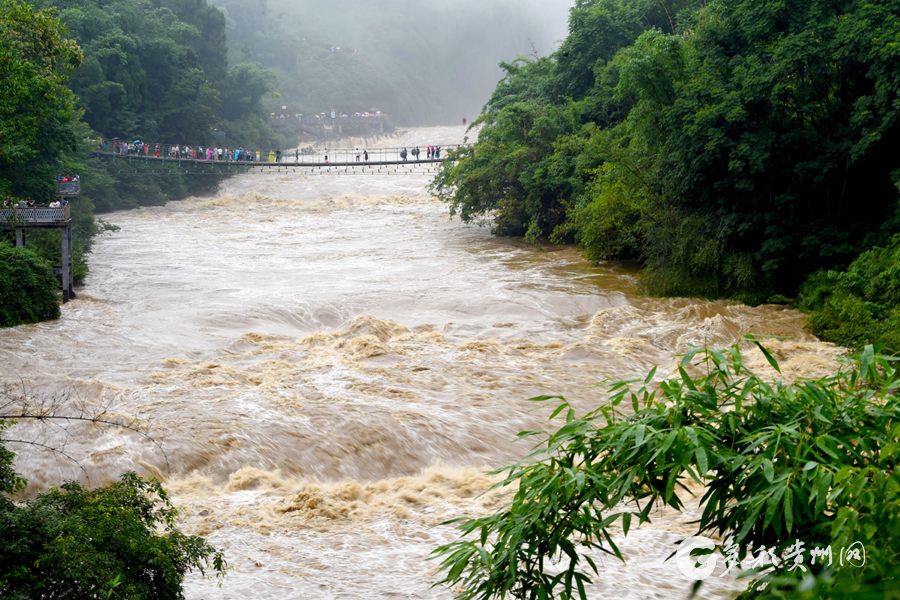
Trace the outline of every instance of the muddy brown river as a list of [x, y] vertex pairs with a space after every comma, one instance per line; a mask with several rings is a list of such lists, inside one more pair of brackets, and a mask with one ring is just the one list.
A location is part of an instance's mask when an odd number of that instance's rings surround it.
[[[65, 450], [81, 462], [84, 472], [58, 456], [21, 448], [17, 466], [35, 491], [74, 476], [98, 485], [130, 469], [162, 478], [181, 509], [180, 523], [186, 531], [203, 535], [225, 552], [231, 570], [221, 584], [191, 574], [186, 584], [189, 599], [452, 598], [451, 591], [438, 586], [429, 552], [455, 534], [440, 522], [455, 516], [481, 514], [504, 501], [496, 495], [479, 496], [492, 482], [483, 472], [522, 455], [530, 448], [516, 441], [515, 432], [544, 425], [549, 408], [526, 400], [540, 394], [564, 394], [585, 410], [600, 399], [603, 380], [642, 376], [656, 364], [662, 377], [673, 373], [679, 354], [696, 345], [726, 346], [748, 333], [780, 336], [769, 343], [789, 375], [826, 370], [838, 350], [805, 332], [801, 313], [781, 307], [642, 297], [635, 291], [639, 273], [624, 266], [591, 266], [573, 248], [540, 248], [491, 236], [488, 228], [462, 224], [426, 192], [429, 175], [306, 173], [243, 174], [223, 183], [218, 194], [104, 216], [121, 229], [100, 237], [90, 258], [91, 274], [58, 321], [0, 331], [3, 382], [27, 386], [29, 393], [100, 405], [147, 425], [160, 446], [116, 429], [72, 428]], [[686, 598], [691, 585], [666, 558], [681, 537], [692, 532], [689, 515], [657, 514], [653, 524], [632, 532], [622, 546], [628, 563], [604, 560], [591, 597]], [[456, 143], [464, 136], [461, 128], [428, 128], [372, 145]], [[741, 587], [727, 579], [711, 578], [700, 596], [726, 599]]]

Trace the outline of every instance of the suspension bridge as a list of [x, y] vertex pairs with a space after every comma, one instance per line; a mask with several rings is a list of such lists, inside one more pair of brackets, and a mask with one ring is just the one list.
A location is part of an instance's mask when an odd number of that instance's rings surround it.
[[462, 144], [376, 148], [308, 148], [292, 150], [282, 153], [270, 150], [265, 151], [146, 143], [105, 142], [91, 155], [114, 162], [117, 171], [166, 173], [174, 170], [187, 174], [225, 175], [238, 172], [279, 173], [304, 172], [315, 174], [418, 174], [433, 175], [447, 160], [456, 160], [460, 149], [469, 149], [472, 145]]

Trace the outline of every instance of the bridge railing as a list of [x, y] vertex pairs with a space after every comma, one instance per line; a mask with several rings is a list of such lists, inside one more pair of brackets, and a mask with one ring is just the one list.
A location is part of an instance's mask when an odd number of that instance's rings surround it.
[[405, 160], [401, 157], [402, 147], [371, 148], [364, 146], [349, 148], [332, 148], [321, 146], [291, 149], [283, 152], [279, 160], [277, 151], [273, 149], [260, 150], [256, 149], [195, 146], [149, 143], [134, 144], [117, 140], [104, 140], [97, 145], [97, 152], [104, 155], [150, 159], [228, 163], [269, 164], [279, 163], [308, 165], [343, 164], [373, 162], [437, 162], [446, 159], [449, 151], [468, 146], [456, 144], [436, 146], [441, 150], [433, 156], [429, 156], [427, 149], [428, 144], [418, 146], [420, 155], [416, 157], [411, 153], [416, 146], [406, 146], [407, 156]]
[[57, 180], [57, 196], [63, 196], [67, 197], [78, 196], [80, 193], [80, 179], [67, 180], [69, 181], [61, 180]]
[[4, 209], [0, 209], [0, 225], [9, 225], [23, 224], [27, 225], [43, 224], [66, 223], [70, 218], [70, 208], [68, 205], [56, 208], [44, 207], [19, 207]]

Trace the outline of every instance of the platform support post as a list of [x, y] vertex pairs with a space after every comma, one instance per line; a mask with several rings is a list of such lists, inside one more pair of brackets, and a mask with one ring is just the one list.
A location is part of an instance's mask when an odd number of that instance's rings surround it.
[[62, 286], [62, 297], [64, 303], [75, 297], [73, 287], [72, 260], [72, 226], [70, 220], [65, 227], [61, 229], [61, 264]]

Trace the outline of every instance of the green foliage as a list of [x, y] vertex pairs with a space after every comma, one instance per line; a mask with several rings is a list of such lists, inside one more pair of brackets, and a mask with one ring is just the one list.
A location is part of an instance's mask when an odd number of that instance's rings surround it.
[[[184, 598], [181, 587], [186, 572], [197, 570], [204, 574], [208, 568], [219, 577], [224, 575], [226, 566], [223, 555], [201, 537], [184, 535], [176, 526], [177, 512], [159, 481], [142, 479], [133, 473], [124, 473], [116, 483], [89, 491], [76, 482], [69, 482], [23, 503], [12, 502], [10, 495], [24, 488], [26, 481], [13, 470], [14, 453], [7, 449], [0, 436], [0, 597], [10, 600], [49, 598], [77, 600], [180, 600]], [[0, 435], [14, 423], [0, 418]], [[55, 419], [56, 415], [40, 412], [40, 420]]]
[[[578, 240], [592, 260], [635, 258], [647, 265], [646, 288], [655, 293], [737, 297], [758, 302], [777, 293], [792, 296], [809, 272], [846, 265], [861, 252], [886, 240], [900, 229], [897, 188], [900, 170], [894, 149], [900, 142], [900, 73], [900, 28], [896, 27], [896, 2], [783, 2], [733, 1], [581, 0], [572, 8], [569, 36], [550, 57], [510, 65], [479, 120], [483, 125], [473, 152], [458, 164], [445, 166], [432, 189], [465, 219], [491, 217], [498, 233], [549, 237], [555, 241]], [[538, 114], [546, 120], [558, 115], [559, 126], [537, 129]]]
[[572, 216], [577, 234], [577, 241], [583, 247], [588, 258], [594, 261], [613, 259], [631, 258], [639, 255], [642, 245], [644, 209], [645, 202], [634, 194], [633, 189], [621, 179], [628, 175], [606, 162], [595, 176], [582, 197], [582, 202]]
[[38, 598], [160, 600], [185, 598], [180, 587], [186, 572], [196, 569], [202, 572], [211, 567], [218, 575], [223, 574], [225, 565], [222, 555], [200, 537], [183, 535], [175, 526], [176, 512], [159, 482], [144, 480], [133, 473], [126, 473], [119, 481], [103, 488], [88, 491], [73, 481], [42, 494], [21, 507], [0, 496], [0, 596], [12, 599]]
[[572, 166], [562, 149], [559, 156], [554, 154], [554, 141], [572, 131], [573, 123], [570, 115], [540, 98], [544, 86], [548, 85], [551, 64], [548, 60], [522, 61], [502, 65], [507, 73], [485, 112], [474, 125], [485, 123], [475, 153], [457, 155], [459, 162], [446, 162], [431, 187], [432, 193], [450, 202], [451, 210], [467, 221], [486, 213], [492, 214], [495, 232], [501, 235], [523, 235], [530, 230], [533, 237], [546, 237], [563, 222]]
[[56, 176], [56, 163], [61, 153], [71, 150], [75, 143], [74, 128], [78, 118], [75, 106], [75, 97], [66, 85], [70, 75], [83, 58], [77, 45], [64, 37], [62, 25], [53, 15], [45, 11], [36, 11], [22, 0], [0, 0], [0, 88], [3, 92], [0, 96], [0, 196], [13, 195], [39, 198], [52, 192]]
[[814, 333], [823, 339], [851, 347], [859, 347], [868, 343], [878, 344], [886, 352], [900, 352], [900, 235], [896, 235], [886, 247], [876, 247], [862, 254], [844, 271], [819, 272], [810, 277], [801, 289], [799, 300], [800, 307], [811, 312], [809, 322]]
[[[15, 454], [0, 443], [0, 503], [4, 500], [3, 494], [9, 494], [14, 493], [22, 489], [26, 484], [25, 480], [16, 474], [13, 468], [13, 463]], [[9, 428], [10, 422], [0, 420], [0, 433]]]
[[25, 248], [14, 248], [0, 241], [0, 327], [8, 327], [26, 323], [32, 323], [44, 320], [60, 318], [58, 299], [59, 283], [49, 266], [33, 252]]
[[[206, 2], [191, 2], [195, 10], [177, 10], [188, 6], [186, 2], [117, 1], [41, 0], [40, 5], [58, 8], [60, 17], [84, 51], [84, 64], [72, 77], [72, 87], [84, 106], [86, 121], [105, 136], [135, 137], [172, 142], [202, 143], [207, 140], [216, 121], [220, 100], [219, 93], [210, 82], [209, 68], [224, 84], [224, 18], [219, 12], [206, 6]], [[215, 18], [210, 21], [207, 16], [218, 13], [218, 32]]]
[[[836, 373], [821, 379], [771, 383], [748, 370], [737, 345], [726, 351], [693, 351], [683, 358], [678, 377], [652, 386], [655, 369], [642, 381], [621, 381], [610, 385], [608, 402], [580, 417], [562, 397], [539, 397], [536, 401], [561, 400], [550, 419], [563, 415], [564, 423], [556, 432], [523, 432], [542, 440], [527, 460], [496, 472], [507, 474], [499, 487], [511, 487], [514, 494], [510, 506], [490, 516], [456, 521], [464, 538], [436, 549], [447, 585], [460, 586], [459, 598], [586, 598], [584, 586], [598, 569], [591, 555], [601, 551], [623, 558], [610, 533], [615, 525], [627, 536], [633, 524], [649, 523], [657, 507], [683, 508], [687, 479], [705, 487], [697, 533], [715, 533], [731, 541], [742, 559], [763, 546], [781, 552], [798, 539], [809, 549], [819, 546], [846, 547], [857, 540], [865, 545], [867, 560], [863, 569], [807, 564], [808, 577], [789, 562], [753, 577], [768, 588], [752, 587], [748, 596], [835, 597], [866, 593], [874, 595], [898, 588], [896, 565], [900, 555], [900, 478], [897, 474], [900, 376], [895, 363], [868, 348]], [[779, 368], [771, 354], [754, 340], [772, 366]]]
[[222, 113], [224, 117], [233, 121], [248, 115], [261, 115], [263, 109], [262, 100], [276, 85], [276, 80], [273, 72], [263, 69], [255, 63], [242, 63], [235, 66], [229, 71], [225, 88], [227, 92], [227, 100], [224, 104]]

